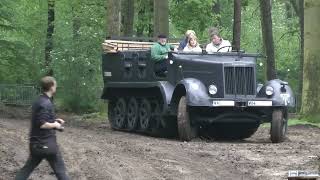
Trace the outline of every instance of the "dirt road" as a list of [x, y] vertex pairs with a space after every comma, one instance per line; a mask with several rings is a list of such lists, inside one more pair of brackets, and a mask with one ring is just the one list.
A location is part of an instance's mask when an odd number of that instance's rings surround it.
[[[133, 179], [140, 180], [166, 179], [205, 180], [212, 179], [249, 180], [254, 179], [271, 180], [286, 179], [288, 170], [301, 170], [318, 171], [320, 148], [320, 129], [308, 126], [295, 126], [289, 127], [288, 141], [280, 144], [271, 144], [269, 139], [268, 128], [263, 127], [251, 138], [244, 141], [230, 142], [223, 142], [207, 141], [199, 139], [186, 143], [172, 139], [156, 138], [135, 134], [113, 131], [106, 125], [83, 127], [67, 127], [64, 133], [58, 133], [59, 142], [71, 179], [80, 180], [106, 180], [110, 179], [121, 180]], [[29, 120], [0, 119], [0, 180], [12, 179], [16, 171], [23, 165], [27, 158]], [[52, 174], [47, 162], [43, 162], [32, 175], [32, 180], [50, 180], [55, 178]]]

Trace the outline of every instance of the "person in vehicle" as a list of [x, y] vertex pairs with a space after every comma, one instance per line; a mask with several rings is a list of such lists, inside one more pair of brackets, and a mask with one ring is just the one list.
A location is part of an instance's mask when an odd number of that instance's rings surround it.
[[202, 50], [199, 45], [197, 41], [197, 37], [194, 35], [192, 33], [189, 37], [188, 42], [186, 46], [183, 50], [183, 52], [194, 53], [201, 53], [202, 51]]
[[206, 50], [208, 54], [211, 54], [218, 51], [219, 49], [219, 52], [231, 52], [232, 49], [231, 44], [228, 40], [224, 40], [219, 34], [219, 30], [216, 28], [211, 28], [209, 32], [210, 33], [211, 43], [210, 43], [206, 46]]
[[180, 51], [185, 50], [183, 49], [187, 46], [189, 37], [192, 35], [196, 36], [196, 35], [195, 31], [191, 30], [187, 30], [185, 34], [185, 38], [181, 41], [180, 42], [178, 49]]
[[166, 61], [168, 58], [168, 53], [176, 48], [174, 46], [167, 43], [167, 37], [164, 35], [159, 35], [158, 38], [158, 42], [154, 44], [151, 48], [151, 59], [155, 61], [155, 72], [158, 73], [162, 73], [166, 71], [167, 71], [167, 66]]

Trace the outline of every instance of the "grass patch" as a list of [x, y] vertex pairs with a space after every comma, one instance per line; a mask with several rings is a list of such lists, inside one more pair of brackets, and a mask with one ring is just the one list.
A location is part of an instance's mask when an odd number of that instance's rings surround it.
[[313, 123], [320, 124], [320, 114], [315, 114], [315, 115], [304, 117], [306, 118], [302, 118], [309, 122]]
[[[319, 123], [315, 121], [311, 121], [308, 119], [298, 119], [294, 118], [296, 119], [289, 119], [288, 124], [288, 126], [301, 125], [310, 125], [315, 126], [320, 128], [320, 123]], [[261, 127], [270, 127], [270, 123], [265, 123], [261, 125], [263, 126]]]
[[316, 126], [320, 128], [320, 123], [316, 121], [311, 121], [308, 119], [291, 119], [288, 121], [288, 125], [290, 126], [295, 125], [302, 125], [300, 124], [305, 125], [311, 125]]

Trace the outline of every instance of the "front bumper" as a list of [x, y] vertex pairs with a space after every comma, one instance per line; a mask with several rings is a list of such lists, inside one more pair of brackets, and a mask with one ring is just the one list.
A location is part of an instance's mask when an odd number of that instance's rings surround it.
[[216, 107], [269, 107], [276, 106], [272, 100], [264, 98], [245, 99], [226, 99], [209, 98], [209, 99], [202, 101], [189, 101], [188, 105], [191, 106], [197, 106]]
[[213, 100], [212, 102], [212, 106], [215, 107], [271, 107], [273, 105], [271, 100], [253, 100], [243, 101], [225, 100]]

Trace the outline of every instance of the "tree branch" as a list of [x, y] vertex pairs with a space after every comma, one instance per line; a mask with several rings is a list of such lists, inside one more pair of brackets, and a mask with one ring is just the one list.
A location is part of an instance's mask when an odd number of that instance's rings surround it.
[[298, 30], [294, 30], [286, 32], [280, 36], [279, 41], [287, 35], [290, 34], [292, 35], [296, 33], [300, 33], [299, 32]]

